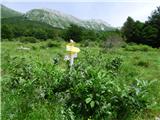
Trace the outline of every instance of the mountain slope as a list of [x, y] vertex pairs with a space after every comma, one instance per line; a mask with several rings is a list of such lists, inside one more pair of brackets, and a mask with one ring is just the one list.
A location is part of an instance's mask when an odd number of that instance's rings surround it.
[[53, 28], [52, 26], [42, 22], [34, 21], [26, 19], [24, 16], [17, 16], [19, 17], [2, 18], [1, 21], [1, 31], [2, 31], [1, 35], [2, 39], [7, 39], [21, 37], [23, 36], [28, 37], [28, 36], [30, 37], [34, 37], [38, 39], [42, 39], [43, 40], [56, 38], [56, 36], [57, 36], [63, 32], [63, 30], [59, 28]]
[[1, 7], [1, 18], [7, 18], [11, 17], [20, 16], [23, 14], [19, 12], [18, 12], [7, 7], [3, 5], [0, 5]]
[[30, 29], [28, 28], [35, 29], [40, 29], [38, 28], [45, 29], [53, 29], [53, 27], [45, 23], [36, 21], [29, 20], [22, 16], [18, 16], [18, 17], [7, 18], [3, 18], [1, 21], [1, 24], [4, 25], [8, 25], [13, 26], [19, 28], [27, 28]]
[[34, 9], [29, 11], [25, 14], [25, 17], [29, 18], [28, 19], [36, 21], [40, 21], [48, 24], [54, 26], [52, 27], [64, 28], [62, 29], [69, 27], [71, 23], [72, 24], [76, 24], [76, 25], [90, 29], [101, 30], [113, 30], [114, 28], [112, 27], [107, 23], [101, 20], [91, 20], [85, 21], [77, 18], [71, 15], [65, 14], [61, 12], [55, 10], [45, 9]]

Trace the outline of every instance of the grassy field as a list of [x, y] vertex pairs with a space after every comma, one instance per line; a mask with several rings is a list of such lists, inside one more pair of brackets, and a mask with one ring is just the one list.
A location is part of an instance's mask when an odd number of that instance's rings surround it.
[[[57, 120], [92, 119], [97, 120], [102, 119], [106, 120], [110, 119], [127, 120], [153, 120], [160, 115], [160, 49], [156, 49], [142, 45], [125, 45], [121, 48], [107, 49], [102, 48], [95, 44], [87, 47], [81, 47], [81, 44], [77, 44], [81, 50], [78, 57], [75, 61], [75, 65], [73, 69], [69, 69], [66, 61], [64, 61], [65, 49], [66, 42], [48, 41], [35, 43], [5, 42], [1, 42], [1, 73], [2, 77], [1, 81], [2, 89], [1, 97], [2, 101], [1, 105], [2, 115], [1, 114], [3, 120], [13, 119], [14, 120]], [[27, 48], [27, 50], [19, 49], [22, 47]]]

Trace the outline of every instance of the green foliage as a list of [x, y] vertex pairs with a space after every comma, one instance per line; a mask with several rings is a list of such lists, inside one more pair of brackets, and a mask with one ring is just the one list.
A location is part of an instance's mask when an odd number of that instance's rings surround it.
[[[112, 59], [108, 61], [100, 61], [105, 59], [100, 54], [96, 54], [102, 59], [92, 58], [92, 53], [85, 52], [87, 58], [89, 53], [92, 59], [88, 59], [90, 61], [86, 61], [85, 57], [76, 65], [71, 70], [69, 69], [64, 72], [56, 70], [54, 65], [50, 65], [39, 63], [33, 63], [25, 58], [21, 58], [13, 57], [8, 64], [9, 68], [9, 71], [11, 75], [11, 80], [5, 83], [9, 88], [18, 91], [18, 93], [26, 95], [30, 94], [32, 101], [40, 101], [46, 100], [49, 102], [55, 99], [55, 95], [59, 95], [58, 99], [62, 99], [67, 109], [71, 109], [77, 117], [82, 117], [85, 119], [89, 118], [98, 119], [112, 119], [117, 118], [119, 119], [124, 117], [126, 111], [129, 112], [133, 111], [137, 112], [146, 108], [149, 103], [147, 99], [145, 98], [147, 93], [147, 88], [149, 88], [149, 83], [139, 80], [133, 81], [132, 85], [123, 84], [123, 86], [119, 85], [119, 80], [120, 68], [122, 61], [119, 57]], [[93, 62], [97, 64], [98, 67], [95, 70]], [[26, 92], [29, 87], [30, 93]], [[91, 60], [92, 60], [92, 64], [89, 64]], [[24, 109], [20, 108], [22, 111]]]
[[122, 47], [127, 51], [145, 51], [143, 52], [151, 51], [154, 49], [149, 46], [145, 45], [127, 45]]
[[67, 29], [62, 29], [54, 28], [51, 26], [47, 24], [41, 22], [29, 20], [23, 16], [19, 16], [21, 17], [5, 18], [3, 18], [2, 21], [2, 39], [6, 39], [9, 38], [9, 40], [13, 38], [24, 37], [35, 37], [36, 39], [40, 39], [40, 41], [44, 41], [48, 39], [64, 39], [65, 41], [69, 41], [67, 40], [72, 39], [77, 42], [89, 41], [96, 41], [97, 42], [106, 40], [110, 35], [115, 34], [119, 35], [119, 31], [99, 31], [86, 29], [73, 24]]
[[148, 61], [141, 61], [143, 60], [139, 61], [136, 63], [136, 65], [144, 67], [149, 67], [149, 65], [150, 65]]
[[160, 7], [156, 7], [158, 8], [156, 10], [152, 12], [151, 16], [149, 18], [148, 23], [153, 25], [154, 26], [158, 29], [160, 29], [159, 27], [160, 25]]
[[[2, 117], [5, 119], [41, 119], [69, 119], [73, 120], [82, 119], [105, 119], [114, 120], [112, 119], [124, 120], [128, 118], [128, 115], [136, 114], [149, 109], [154, 106], [159, 105], [154, 102], [159, 100], [154, 97], [156, 93], [154, 92], [156, 84], [152, 81], [137, 79], [139, 78], [137, 69], [133, 69], [134, 64], [140, 68], [150, 68], [152, 64], [146, 64], [146, 59], [140, 59], [141, 56], [136, 55], [133, 61], [124, 58], [127, 56], [126, 51], [123, 51], [125, 57], [122, 57], [118, 54], [111, 55], [107, 53], [98, 52], [97, 50], [93, 51], [90, 48], [85, 50], [81, 49], [80, 56], [75, 60], [75, 64], [72, 68], [68, 68], [64, 63], [63, 58], [63, 54], [57, 54], [53, 57], [53, 61], [51, 62], [44, 60], [37, 59], [36, 54], [36, 50], [28, 52], [20, 51], [20, 56], [16, 50], [16, 54], [8, 53], [9, 49], [5, 49], [2, 53], [2, 62], [3, 60], [2, 69]], [[46, 46], [51, 43], [51, 47], [54, 41], [46, 41], [42, 44]], [[36, 44], [43, 45], [38, 42], [33, 45], [37, 48]], [[153, 50], [149, 52], [146, 54], [152, 54]], [[133, 66], [127, 64], [128, 60]], [[59, 67], [63, 61], [64, 66]], [[129, 55], [135, 51], [129, 51]], [[14, 51], [14, 46], [12, 45], [12, 51]], [[42, 48], [40, 51], [42, 51], [44, 55], [44, 51]], [[47, 54], [49, 49], [45, 49]], [[29, 56], [33, 52], [34, 56]], [[144, 52], [138, 49], [137, 51]], [[51, 55], [54, 54], [52, 50]], [[17, 43], [18, 45], [23, 43]], [[42, 56], [40, 53], [38, 56]], [[7, 41], [7, 46], [9, 47]], [[45, 115], [40, 115], [45, 113]]]
[[124, 35], [127, 39], [128, 40], [129, 40], [133, 37], [133, 33], [134, 21], [131, 17], [128, 17], [126, 21], [123, 26], [122, 31]]
[[22, 16], [18, 17], [8, 18], [3, 18], [1, 22], [2, 22], [2, 37], [3, 39], [8, 38], [15, 38], [19, 37], [24, 36], [34, 37], [38, 39], [45, 40], [50, 38], [51, 39], [56, 38], [62, 34], [62, 30], [57, 28], [53, 28], [53, 27], [47, 24], [40, 22], [33, 21], [29, 20]]
[[47, 47], [59, 47], [60, 45], [61, 44], [56, 41], [53, 41], [49, 40], [47, 44]]
[[116, 48], [121, 47], [124, 43], [124, 41], [121, 35], [115, 32], [111, 33], [109, 33], [111, 34], [107, 36], [106, 39], [107, 40], [102, 41], [100, 45], [100, 47], [101, 47], [106, 51], [107, 51], [112, 48]]
[[23, 14], [21, 13], [6, 7], [5, 6], [1, 4], [0, 7], [1, 5], [1, 18], [7, 18], [11, 17], [20, 16]]
[[123, 35], [126, 37], [128, 43], [129, 42], [134, 42], [140, 44], [144, 44], [149, 45], [153, 47], [160, 47], [160, 36], [159, 38], [160, 30], [160, 23], [159, 25], [160, 19], [160, 7], [157, 7], [157, 11], [156, 9], [152, 14], [150, 18], [149, 16], [149, 20], [144, 23], [143, 23], [139, 21], [135, 21], [130, 17], [127, 18], [127, 20], [124, 24], [122, 28]]
[[34, 37], [19, 37], [18, 40], [23, 43], [35, 43], [39, 41], [39, 40]]
[[11, 28], [7, 25], [2, 25], [1, 29], [2, 33], [1, 31], [1, 37], [5, 39], [8, 38], [8, 39], [13, 38], [13, 33]]
[[65, 40], [68, 41], [71, 39], [72, 39], [76, 42], [78, 42], [82, 41], [82, 30], [83, 28], [73, 24], [71, 24], [71, 25], [67, 30], [64, 36]]

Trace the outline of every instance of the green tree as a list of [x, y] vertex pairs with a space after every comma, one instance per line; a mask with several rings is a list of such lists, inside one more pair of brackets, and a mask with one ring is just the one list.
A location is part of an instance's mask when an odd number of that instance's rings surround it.
[[126, 38], [128, 42], [132, 42], [133, 35], [134, 31], [133, 31], [135, 23], [135, 21], [130, 17], [128, 17], [126, 22], [124, 24], [122, 28], [122, 31], [125, 38], [126, 36]]
[[[158, 7], [157, 8], [154, 12], [153, 10], [153, 12], [149, 18], [149, 20], [145, 23], [151, 25], [152, 27], [152, 32], [154, 35], [151, 36], [154, 36], [154, 37], [153, 41], [154, 39], [153, 43], [155, 47], [160, 47], [160, 6]], [[156, 38], [155, 38], [155, 33], [157, 33], [157, 34]], [[155, 30], [156, 29], [158, 30]], [[151, 30], [150, 31], [151, 33]]]
[[157, 8], [154, 12], [153, 10], [153, 12], [149, 18], [148, 23], [152, 24], [154, 26], [158, 29], [160, 30], [160, 6], [158, 7]]
[[35, 29], [33, 33], [33, 35], [35, 38], [44, 40], [48, 39], [47, 33], [43, 30], [41, 29]]
[[83, 33], [82, 37], [83, 35], [83, 40], [89, 40], [93, 41], [97, 40], [97, 36], [95, 30], [91, 30], [85, 29], [84, 28]]
[[72, 24], [65, 33], [64, 37], [65, 39], [65, 40], [69, 41], [67, 40], [72, 39], [76, 42], [78, 42], [82, 41], [82, 34], [83, 28], [76, 25]]
[[142, 30], [143, 36], [144, 44], [150, 45], [154, 47], [156, 47], [158, 44], [158, 29], [155, 27], [151, 25], [146, 25], [148, 26], [144, 27], [143, 32]]
[[16, 26], [12, 28], [15, 28], [13, 30], [15, 38], [16, 37], [25, 36], [26, 30], [27, 29], [22, 27]]
[[13, 34], [11, 27], [8, 25], [2, 25], [1, 30], [1, 35], [2, 39], [4, 39], [9, 38], [7, 39], [13, 38], [14, 35]]
[[160, 7], [158, 7], [157, 10], [155, 10], [152, 14], [150, 18], [149, 16], [149, 20], [144, 23], [140, 22], [141, 21], [136, 21], [136, 22], [130, 17], [128, 17], [126, 23], [125, 21], [123, 28], [122, 26], [122, 31], [123, 35], [127, 40], [127, 42], [134, 42], [140, 44], [145, 44], [149, 45], [153, 47], [160, 47]]
[[132, 38], [132, 42], [139, 43], [143, 43], [143, 32], [142, 31], [144, 27], [144, 23], [140, 22], [141, 21], [136, 21], [133, 26], [133, 31], [132, 36], [131, 40]]

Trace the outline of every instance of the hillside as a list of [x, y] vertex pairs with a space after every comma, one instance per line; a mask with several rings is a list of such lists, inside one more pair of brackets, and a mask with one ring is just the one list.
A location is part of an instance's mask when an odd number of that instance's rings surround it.
[[59, 11], [48, 9], [33, 9], [23, 14], [14, 10], [11, 9], [3, 5], [1, 5], [1, 18], [8, 18], [12, 17], [23, 16], [28, 19], [34, 21], [42, 22], [52, 26], [52, 27], [65, 29], [69, 27], [70, 27], [71, 24], [74, 24], [79, 26], [82, 27], [89, 29], [98, 30], [110, 31], [116, 29], [111, 26], [111, 25], [104, 21], [100, 20], [93, 19], [89, 20], [82, 20], [71, 15], [63, 13]]
[[3, 40], [5, 38], [12, 38], [24, 36], [32, 36], [39, 39], [47, 39], [49, 36], [49, 38], [53, 38], [57, 35], [54, 34], [58, 34], [61, 29], [57, 28], [55, 28], [45, 23], [36, 21], [29, 20], [26, 18], [22, 16], [18, 16], [20, 17], [4, 18], [1, 20], [2, 28], [1, 26], [2, 32], [2, 36]]
[[1, 18], [7, 18], [11, 17], [20, 16], [23, 14], [19, 12], [18, 12], [3, 5], [0, 5], [1, 7]]
[[16, 27], [23, 28], [24, 27], [29, 29], [30, 28], [37, 28], [41, 27], [43, 29], [53, 29], [53, 27], [45, 23], [36, 21], [29, 20], [26, 18], [22, 16], [18, 16], [18, 17], [7, 18], [3, 18], [1, 21], [2, 25], [6, 24], [7, 25], [15, 26]]
[[59, 11], [47, 9], [34, 9], [29, 11], [25, 14], [25, 18], [26, 17], [31, 20], [40, 21], [48, 24], [53, 26], [54, 27], [63, 28], [63, 29], [70, 26], [70, 24], [75, 24], [82, 27], [90, 29], [99, 30], [113, 30], [113, 26], [112, 28], [107, 22], [100, 20], [87, 20], [87, 21], [79, 19], [71, 15], [66, 14]]

